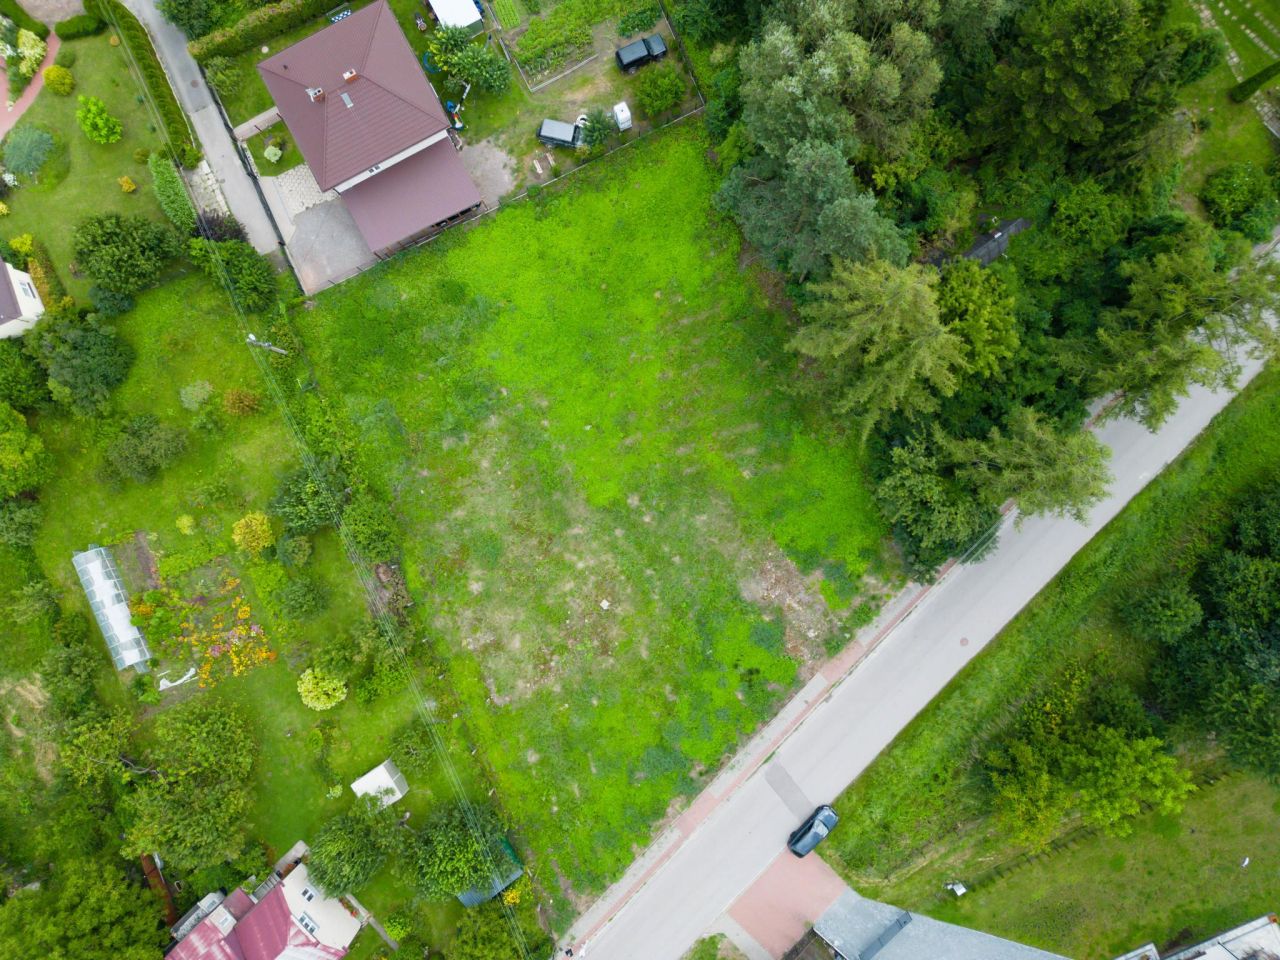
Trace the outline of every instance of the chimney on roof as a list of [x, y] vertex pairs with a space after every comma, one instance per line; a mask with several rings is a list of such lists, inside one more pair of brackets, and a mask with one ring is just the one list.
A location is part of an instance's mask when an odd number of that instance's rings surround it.
[[319, 87], [307, 87], [307, 93], [312, 103], [324, 100], [324, 90]]
[[345, 70], [342, 75], [343, 80], [348, 83], [354, 81], [358, 76], [358, 72], [354, 69]]

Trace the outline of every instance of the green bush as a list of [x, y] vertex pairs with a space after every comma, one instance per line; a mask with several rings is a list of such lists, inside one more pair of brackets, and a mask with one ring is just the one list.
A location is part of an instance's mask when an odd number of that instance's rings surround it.
[[276, 301], [276, 274], [270, 262], [255, 251], [251, 245], [241, 240], [213, 241], [193, 237], [189, 242], [189, 254], [193, 262], [216, 281], [230, 283], [232, 297], [242, 309], [253, 312], [264, 310]]
[[123, 382], [134, 359], [132, 347], [116, 335], [114, 330], [101, 324], [92, 316], [81, 320], [74, 311], [46, 310], [45, 316], [24, 336], [24, 347], [45, 370], [50, 391], [55, 401], [81, 414], [99, 413], [106, 407], [111, 391]]
[[20, 341], [11, 338], [0, 340], [0, 401], [20, 410], [31, 410], [49, 399], [45, 378], [37, 363], [22, 350]]
[[43, 69], [42, 74], [46, 89], [60, 96], [69, 96], [75, 88], [75, 79], [70, 70], [55, 63]]
[[469, 43], [445, 67], [456, 81], [462, 84], [472, 84], [479, 90], [490, 93], [499, 94], [505, 91], [510, 83], [510, 68], [504, 57], [497, 53], [493, 47]]
[[388, 507], [370, 494], [363, 493], [356, 496], [343, 512], [342, 519], [343, 528], [350, 534], [366, 560], [374, 563], [390, 561], [396, 554], [397, 531], [395, 521]]
[[108, 113], [105, 104], [100, 98], [82, 95], [77, 98], [79, 106], [76, 112], [77, 123], [91, 142], [102, 145], [117, 143], [123, 136], [123, 127], [121, 121]]
[[82, 270], [102, 288], [130, 295], [153, 284], [168, 261], [180, 252], [180, 246], [171, 229], [142, 216], [127, 217], [112, 213], [88, 218], [79, 224], [73, 237], [73, 253]]
[[656, 6], [650, 6], [631, 11], [622, 15], [618, 23], [618, 32], [623, 37], [628, 37], [641, 32], [649, 30], [657, 23], [662, 11]]
[[55, 34], [64, 41], [95, 35], [103, 31], [107, 25], [100, 19], [90, 14], [81, 14], [69, 18], [56, 24], [54, 28]]
[[304, 534], [313, 532], [332, 523], [333, 518], [331, 510], [332, 498], [326, 486], [331, 489], [339, 486], [333, 478], [318, 480], [307, 470], [301, 469], [286, 475], [269, 506], [271, 513], [281, 519], [287, 531], [293, 534]]
[[649, 69], [642, 74], [636, 87], [636, 98], [638, 107], [642, 115], [653, 118], [674, 108], [685, 98], [685, 83], [671, 66]]
[[164, 126], [166, 139], [177, 152], [177, 159], [188, 169], [200, 164], [201, 154], [193, 139], [184, 111], [180, 107], [148, 34], [133, 14], [116, 0], [97, 0], [97, 7], [104, 17], [117, 26], [119, 34], [138, 66], [152, 99], [156, 105]]
[[282, 0], [282, 2], [267, 5], [253, 11], [232, 26], [216, 30], [189, 43], [188, 50], [197, 61], [202, 63], [217, 55], [235, 55], [305, 24], [321, 16], [333, 7], [333, 0]]
[[47, 39], [50, 31], [47, 26], [27, 13], [25, 9], [15, 0], [0, 0], [0, 14], [15, 22], [18, 28], [28, 30], [42, 39]]
[[130, 295], [110, 290], [95, 285], [90, 288], [88, 295], [96, 313], [105, 318], [112, 318], [123, 314], [133, 309], [134, 301]]
[[346, 699], [347, 693], [346, 685], [341, 679], [329, 676], [313, 668], [305, 671], [299, 678], [297, 688], [303, 704], [312, 710], [321, 711], [330, 709]]
[[291, 619], [300, 619], [314, 615], [325, 609], [328, 604], [328, 596], [313, 580], [304, 577], [290, 580], [277, 594], [275, 600], [279, 611]]
[[1252, 162], [1230, 164], [1214, 172], [1205, 180], [1199, 196], [1215, 226], [1238, 231], [1251, 240], [1259, 243], [1267, 238], [1280, 212], [1275, 183]]
[[77, 59], [76, 50], [72, 47], [62, 46], [55, 57], [55, 64], [63, 67], [70, 68], [74, 66]]
[[1229, 89], [1228, 96], [1234, 102], [1243, 103], [1258, 91], [1275, 79], [1280, 76], [1280, 59], [1274, 63], [1256, 72]]
[[220, 55], [211, 58], [203, 64], [206, 79], [209, 84], [219, 96], [224, 98], [233, 94], [241, 88], [245, 79], [244, 74], [237, 63], [229, 57]]
[[8, 499], [0, 502], [0, 542], [11, 547], [29, 547], [35, 542], [43, 517], [42, 509], [37, 501], [25, 499]]
[[154, 415], [145, 414], [130, 418], [121, 425], [118, 434], [108, 442], [103, 452], [105, 471], [108, 479], [114, 481], [129, 479], [138, 482], [147, 482], [172, 463], [186, 449], [186, 434], [179, 429], [163, 425]]
[[195, 228], [197, 218], [195, 209], [187, 193], [185, 185], [173, 162], [161, 152], [156, 152], [147, 159], [148, 168], [151, 174], [153, 189], [160, 207], [168, 218], [185, 237], [191, 235]]
[[30, 124], [20, 123], [4, 139], [3, 160], [6, 169], [21, 176], [35, 177], [48, 158], [54, 147], [54, 141], [51, 134]]

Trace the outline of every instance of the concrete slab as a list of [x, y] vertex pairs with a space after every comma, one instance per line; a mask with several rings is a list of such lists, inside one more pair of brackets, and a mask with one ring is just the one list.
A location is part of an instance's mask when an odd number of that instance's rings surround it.
[[784, 850], [729, 909], [728, 915], [775, 960], [779, 960], [848, 889], [843, 880], [817, 855], [798, 858]]
[[334, 199], [303, 211], [294, 218], [294, 232], [288, 244], [288, 250], [303, 290], [309, 294], [347, 279], [376, 262], [376, 258], [366, 243], [355, 222], [340, 199]]
[[497, 206], [501, 198], [511, 192], [515, 185], [515, 159], [499, 146], [493, 137], [473, 144], [465, 144], [459, 155], [464, 167], [479, 191], [487, 210]]

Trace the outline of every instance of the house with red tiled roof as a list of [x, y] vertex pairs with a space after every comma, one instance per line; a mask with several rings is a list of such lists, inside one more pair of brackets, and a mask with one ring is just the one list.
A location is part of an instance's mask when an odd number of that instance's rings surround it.
[[173, 929], [176, 942], [166, 953], [166, 960], [341, 960], [362, 924], [343, 901], [326, 896], [311, 881], [305, 864], [299, 862], [276, 872], [251, 895], [238, 888], [225, 897], [218, 893], [208, 895]]
[[480, 194], [461, 163], [444, 108], [386, 1], [378, 0], [258, 63], [259, 71], [321, 191], [337, 191], [371, 250], [383, 256], [481, 204]]

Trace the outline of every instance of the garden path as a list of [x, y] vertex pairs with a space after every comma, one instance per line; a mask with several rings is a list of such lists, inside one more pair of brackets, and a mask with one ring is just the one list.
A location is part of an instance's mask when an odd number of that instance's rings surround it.
[[9, 104], [7, 76], [0, 72], [0, 85], [6, 105], [6, 111], [0, 118], [0, 137], [8, 133], [34, 101], [43, 86], [43, 78], [41, 72], [43, 68], [53, 63], [61, 42], [57, 36], [51, 33], [47, 41], [47, 52], [40, 68], [28, 86], [14, 103]]

